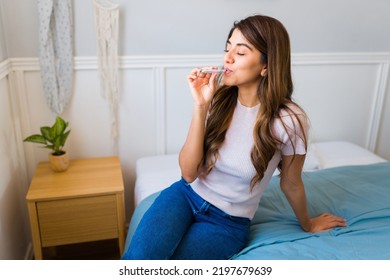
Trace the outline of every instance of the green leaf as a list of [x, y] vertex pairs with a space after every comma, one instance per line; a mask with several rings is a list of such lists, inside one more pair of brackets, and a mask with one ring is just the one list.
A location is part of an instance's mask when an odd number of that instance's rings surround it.
[[58, 116], [54, 125], [53, 126], [53, 131], [57, 137], [62, 134], [63, 134], [68, 124], [60, 117]]
[[55, 149], [54, 145], [47, 145], [43, 147], [46, 148], [53, 150], [54, 152], [55, 150]]
[[59, 151], [61, 146], [61, 136], [58, 136], [54, 139], [53, 144], [55, 152]]
[[62, 147], [64, 146], [67, 139], [70, 133], [70, 130], [68, 131], [59, 137], [60, 139], [60, 146]]
[[44, 126], [46, 127], [41, 127], [40, 130], [42, 135], [46, 140], [47, 138], [47, 141], [51, 142], [53, 141], [53, 137], [50, 132], [50, 127]]
[[32, 135], [24, 139], [24, 142], [30, 142], [35, 143], [46, 144], [47, 142], [45, 138], [41, 135], [35, 134], [36, 135]]
[[56, 130], [55, 126], [51, 126], [49, 132], [51, 141], [50, 139], [50, 141], [52, 144], [55, 140], [57, 135], [56, 134]]

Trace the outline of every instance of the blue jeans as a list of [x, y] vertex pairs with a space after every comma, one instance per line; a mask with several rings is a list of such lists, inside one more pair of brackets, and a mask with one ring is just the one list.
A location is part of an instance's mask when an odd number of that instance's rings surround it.
[[219, 259], [228, 259], [243, 248], [246, 244], [249, 238], [249, 232], [250, 220], [247, 218], [230, 216], [201, 198], [184, 179], [182, 179], [161, 192], [149, 209], [145, 213], [134, 234], [128, 249], [124, 254], [122, 259], [136, 259], [140, 260], [153, 259], [159, 260], [174, 259], [198, 259], [203, 260], [210, 259], [214, 260]]

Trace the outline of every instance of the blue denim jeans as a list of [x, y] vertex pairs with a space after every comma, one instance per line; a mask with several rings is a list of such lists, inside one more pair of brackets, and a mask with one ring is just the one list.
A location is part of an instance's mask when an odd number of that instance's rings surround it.
[[214, 260], [219, 259], [228, 259], [243, 248], [246, 244], [249, 238], [249, 232], [250, 220], [247, 218], [230, 216], [201, 198], [184, 179], [182, 179], [161, 192], [149, 209], [145, 213], [134, 234], [128, 249], [124, 254], [122, 259], [136, 259], [140, 260], [153, 259], [157, 260], [176, 259], [198, 259], [203, 260], [210, 259]]

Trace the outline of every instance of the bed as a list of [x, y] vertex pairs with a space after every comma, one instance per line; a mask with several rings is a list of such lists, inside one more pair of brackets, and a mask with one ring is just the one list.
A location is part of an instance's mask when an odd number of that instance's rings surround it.
[[[348, 226], [319, 233], [307, 233], [302, 231], [288, 203], [279, 186], [279, 177], [274, 175], [262, 198], [251, 225], [251, 236], [248, 245], [231, 259], [239, 260], [252, 259], [282, 260], [291, 259], [351, 260], [366, 259], [371, 260], [390, 259], [390, 162], [357, 145], [347, 142], [336, 141], [311, 144], [308, 152], [303, 175], [308, 203], [308, 209], [312, 215], [317, 215], [323, 212], [331, 212], [347, 219]], [[125, 249], [129, 246], [133, 233], [143, 214], [162, 190], [180, 177], [177, 161], [177, 155], [160, 156], [143, 158], [138, 160], [136, 170], [135, 202], [136, 208], [132, 217], [126, 240]]]

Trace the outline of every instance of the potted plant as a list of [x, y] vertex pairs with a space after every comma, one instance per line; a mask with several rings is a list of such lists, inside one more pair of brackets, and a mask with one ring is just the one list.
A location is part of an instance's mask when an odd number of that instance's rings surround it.
[[68, 155], [63, 148], [68, 137], [70, 133], [70, 130], [66, 131], [69, 123], [64, 121], [61, 117], [57, 116], [54, 125], [50, 127], [46, 126], [40, 128], [41, 134], [34, 134], [24, 139], [24, 142], [30, 142], [34, 143], [43, 144], [43, 147], [52, 150], [49, 157], [51, 168], [55, 171], [59, 172], [67, 170], [69, 166], [69, 160]]

